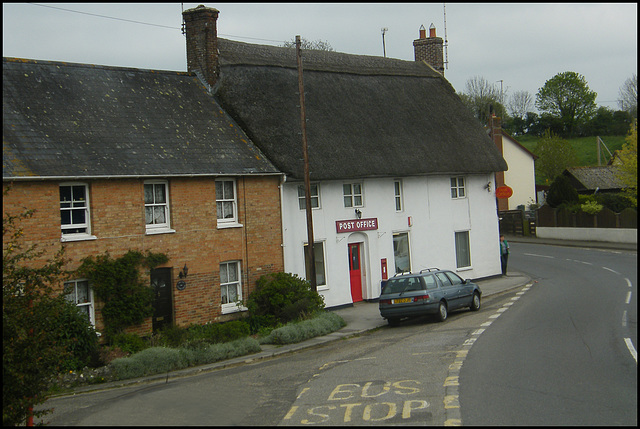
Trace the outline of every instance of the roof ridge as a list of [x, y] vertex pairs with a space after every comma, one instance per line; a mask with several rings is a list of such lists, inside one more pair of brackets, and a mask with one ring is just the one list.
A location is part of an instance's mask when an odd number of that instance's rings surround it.
[[178, 71], [154, 69], [149, 69], [132, 67], [118, 66], [84, 63], [71, 62], [55, 60], [39, 60], [15, 57], [3, 57], [3, 63], [28, 63], [33, 64], [56, 65], [62, 65], [66, 67], [93, 68], [97, 69], [114, 70], [131, 71], [148, 72], [165, 74], [194, 75], [194, 73], [186, 71]]

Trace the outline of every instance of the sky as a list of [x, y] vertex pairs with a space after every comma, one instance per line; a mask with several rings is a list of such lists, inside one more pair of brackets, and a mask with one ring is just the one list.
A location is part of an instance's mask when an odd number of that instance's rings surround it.
[[482, 78], [502, 90], [506, 101], [515, 91], [528, 91], [533, 98], [546, 81], [559, 73], [572, 71], [584, 76], [590, 89], [598, 94], [596, 104], [617, 110], [620, 87], [637, 72], [637, 3], [569, 3], [565, 4], [485, 3], [215, 3], [3, 3], [3, 56], [160, 70], [186, 71], [186, 50], [184, 36], [181, 31], [181, 11], [203, 4], [219, 10], [218, 37], [244, 42], [279, 46], [299, 35], [307, 40], [328, 42], [335, 51], [360, 55], [385, 56], [410, 61], [414, 61], [413, 40], [418, 39], [421, 24], [428, 29], [433, 22], [437, 35], [445, 39], [445, 13], [446, 17], [446, 77], [457, 92], [464, 92], [467, 81], [473, 78]]

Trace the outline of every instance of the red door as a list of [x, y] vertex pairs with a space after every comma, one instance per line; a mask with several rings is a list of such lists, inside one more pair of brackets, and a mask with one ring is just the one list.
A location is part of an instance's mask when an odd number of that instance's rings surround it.
[[360, 243], [348, 244], [349, 252], [349, 260], [350, 282], [352, 298], [352, 302], [358, 302], [363, 300], [362, 294], [361, 273], [360, 248]]

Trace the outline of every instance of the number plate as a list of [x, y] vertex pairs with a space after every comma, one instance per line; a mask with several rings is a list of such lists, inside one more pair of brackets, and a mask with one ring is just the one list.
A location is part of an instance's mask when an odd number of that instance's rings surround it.
[[403, 298], [399, 299], [396, 299], [392, 300], [392, 304], [405, 303], [411, 302], [412, 299], [410, 298]]

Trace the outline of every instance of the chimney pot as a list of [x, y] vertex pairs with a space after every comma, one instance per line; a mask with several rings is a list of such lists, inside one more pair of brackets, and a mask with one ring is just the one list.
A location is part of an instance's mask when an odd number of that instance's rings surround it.
[[419, 38], [422, 39], [426, 39], [426, 30], [424, 26], [425, 25], [421, 25], [419, 31]]
[[430, 33], [429, 37], [436, 37], [436, 28], [432, 22], [429, 28], [429, 31]]

